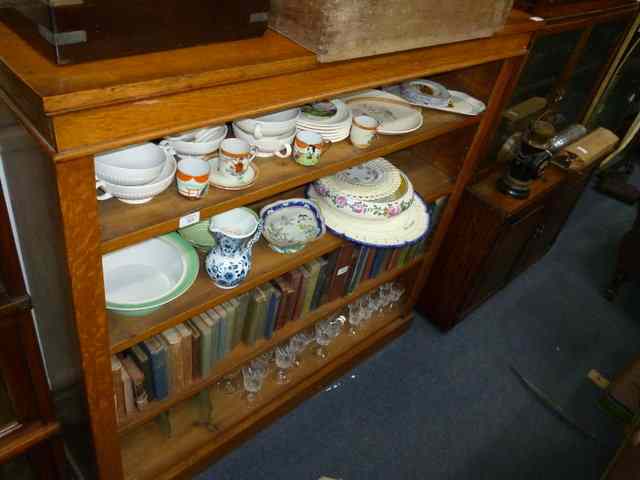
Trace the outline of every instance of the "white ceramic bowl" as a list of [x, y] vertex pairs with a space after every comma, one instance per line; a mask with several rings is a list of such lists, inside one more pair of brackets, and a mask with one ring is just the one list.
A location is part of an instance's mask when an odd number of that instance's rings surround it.
[[290, 131], [295, 128], [296, 121], [300, 113], [300, 108], [295, 108], [286, 110], [251, 119], [244, 119], [236, 121], [237, 126], [257, 139], [268, 137], [280, 136]]
[[162, 172], [167, 156], [162, 148], [152, 143], [143, 144], [116, 150], [95, 156], [95, 172], [98, 179], [103, 180], [109, 183], [124, 186], [144, 185], [156, 178]]
[[183, 281], [187, 271], [186, 263], [180, 250], [170, 242], [165, 241], [161, 238], [154, 238], [102, 256], [106, 301], [111, 304], [134, 307], [155, 302], [169, 294]]
[[[169, 144], [178, 154], [199, 156], [211, 154], [218, 149], [222, 141], [226, 138], [228, 131], [227, 124], [215, 128], [214, 137], [210, 140], [206, 142], [196, 142], [193, 140], [187, 140], [176, 137], [169, 136], [165, 139]], [[186, 132], [188, 135], [190, 132]]]
[[283, 135], [274, 137], [265, 137], [261, 139], [257, 139], [253, 136], [243, 130], [234, 122], [232, 126], [234, 135], [238, 138], [245, 140], [251, 145], [256, 146], [259, 150], [257, 154], [258, 157], [272, 156], [274, 153], [283, 149], [285, 145], [292, 145], [296, 132], [295, 127], [290, 131], [284, 133]]
[[141, 204], [147, 202], [167, 189], [172, 183], [176, 173], [177, 165], [176, 161], [173, 156], [168, 154], [164, 167], [160, 175], [149, 184], [137, 186], [124, 186], [110, 183], [100, 179], [96, 183], [96, 188], [100, 188], [106, 193], [96, 196], [98, 200], [103, 201], [113, 198], [117, 198], [125, 203], [134, 204]]

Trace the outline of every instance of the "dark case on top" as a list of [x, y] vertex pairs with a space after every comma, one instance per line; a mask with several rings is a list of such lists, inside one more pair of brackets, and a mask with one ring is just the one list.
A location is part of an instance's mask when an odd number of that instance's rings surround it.
[[237, 40], [261, 36], [266, 30], [271, 0], [0, 0], [0, 19], [36, 48], [58, 64], [76, 63], [217, 42]]

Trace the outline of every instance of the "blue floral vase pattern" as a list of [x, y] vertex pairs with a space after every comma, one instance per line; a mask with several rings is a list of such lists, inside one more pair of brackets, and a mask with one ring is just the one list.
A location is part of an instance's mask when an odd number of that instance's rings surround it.
[[216, 242], [216, 244], [209, 253], [206, 258], [205, 263], [206, 270], [210, 278], [215, 282], [216, 286], [225, 289], [229, 289], [237, 287], [241, 282], [245, 280], [251, 269], [252, 263], [252, 250], [253, 246], [259, 239], [262, 232], [262, 223], [257, 221], [255, 231], [245, 236], [239, 237], [233, 236], [224, 231], [216, 230], [210, 230]]

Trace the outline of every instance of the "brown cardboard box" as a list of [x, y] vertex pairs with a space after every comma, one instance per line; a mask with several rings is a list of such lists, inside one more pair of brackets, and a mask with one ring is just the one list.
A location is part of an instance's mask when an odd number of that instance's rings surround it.
[[562, 150], [558, 156], [560, 161], [559, 165], [569, 169], [578, 171], [586, 169], [593, 163], [602, 159], [614, 150], [620, 139], [611, 131], [600, 127], [580, 139]]

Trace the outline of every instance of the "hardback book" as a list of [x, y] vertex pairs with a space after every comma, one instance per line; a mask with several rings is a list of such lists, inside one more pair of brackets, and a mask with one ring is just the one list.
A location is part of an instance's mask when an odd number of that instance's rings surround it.
[[326, 284], [327, 277], [326, 273], [329, 263], [326, 259], [321, 257], [315, 260], [320, 266], [318, 274], [318, 277], [312, 299], [310, 309], [312, 311], [316, 309], [320, 306], [325, 284]]
[[193, 340], [191, 330], [184, 324], [180, 324], [175, 327], [181, 338], [181, 343], [183, 370], [184, 386], [191, 384], [193, 380], [193, 364], [192, 360], [193, 352]]
[[297, 286], [295, 287], [296, 291], [296, 296], [295, 305], [293, 313], [293, 320], [298, 320], [301, 316], [304, 302], [305, 292], [309, 281], [310, 275], [306, 269], [299, 267], [294, 272], [294, 276], [299, 276], [300, 280]]
[[149, 357], [143, 350], [140, 345], [136, 345], [131, 348], [131, 357], [143, 374], [144, 378], [144, 388], [147, 394], [148, 400], [150, 401], [154, 399], [153, 376], [151, 363]]
[[397, 266], [398, 267], [405, 265], [407, 259], [407, 255], [410, 247], [406, 246], [402, 247], [398, 257]]
[[214, 321], [218, 326], [218, 348], [217, 350], [218, 360], [223, 358], [225, 356], [226, 352], [225, 348], [226, 344], [226, 321], [227, 309], [220, 305], [218, 305], [213, 309], [216, 314], [216, 318], [212, 317]]
[[239, 304], [236, 315], [236, 319], [234, 327], [233, 341], [232, 343], [234, 348], [243, 341], [243, 337], [244, 325], [246, 321], [249, 304], [250, 297], [250, 293], [247, 292], [235, 298], [238, 300]]
[[255, 288], [256, 292], [254, 300], [254, 311], [252, 317], [252, 322], [250, 330], [250, 344], [253, 344], [257, 341], [263, 338], [264, 327], [266, 320], [268, 305], [268, 297], [263, 285]]
[[123, 367], [127, 372], [131, 380], [133, 392], [134, 402], [135, 405], [138, 410], [144, 409], [148, 404], [149, 399], [146, 391], [144, 387], [144, 375], [135, 362], [130, 356], [125, 356], [122, 360]]
[[124, 396], [124, 403], [125, 407], [126, 415], [130, 415], [136, 412], [135, 401], [133, 389], [132, 381], [123, 363], [122, 364], [123, 359], [121, 357], [120, 360], [123, 367], [120, 369], [123, 386]]
[[191, 334], [192, 342], [192, 358], [191, 362], [192, 366], [192, 378], [194, 381], [198, 379], [202, 378], [201, 358], [202, 340], [202, 335], [199, 329], [195, 325], [192, 319], [185, 322], [186, 327], [190, 330]]
[[363, 273], [362, 277], [364, 281], [372, 278], [371, 273], [377, 249], [378, 248], [372, 247], [368, 250]]
[[308, 314], [311, 310], [311, 305], [318, 281], [319, 271], [320, 273], [321, 263], [317, 260], [313, 260], [307, 264], [303, 267], [308, 274], [308, 280], [307, 285], [305, 288], [303, 301], [302, 314], [300, 315], [304, 316]]
[[167, 355], [166, 349], [160, 341], [158, 336], [155, 336], [139, 344], [148, 356], [151, 363], [153, 378], [153, 390], [154, 398], [158, 400], [165, 399], [168, 395], [169, 391], [168, 380]]
[[281, 328], [291, 319], [295, 306], [295, 291], [291, 286], [288, 280], [283, 277], [279, 277], [274, 280], [275, 285], [281, 291], [281, 300], [278, 311], [275, 331]]
[[171, 328], [162, 332], [160, 337], [164, 343], [167, 350], [167, 364], [169, 375], [169, 389], [170, 395], [180, 391], [184, 386], [184, 381], [182, 359], [181, 337], [180, 336], [175, 328]]
[[[191, 319], [192, 324], [196, 327], [200, 334], [200, 370], [202, 377], [207, 377], [212, 368], [213, 362], [212, 339], [212, 330], [211, 321], [207, 314], [202, 314]], [[209, 320], [205, 322], [205, 318]]]
[[124, 393], [124, 385], [122, 375], [123, 366], [120, 360], [116, 355], [112, 355], [111, 360], [113, 382], [116, 411], [116, 415], [119, 421], [126, 417], [126, 411]]
[[350, 278], [347, 287], [346, 293], [352, 293], [356, 289], [359, 284], [361, 280], [366, 260], [367, 255], [369, 248], [365, 246], [358, 247], [358, 252], [357, 259]]
[[279, 289], [275, 287], [272, 283], [268, 283], [262, 286], [268, 298], [268, 306], [266, 311], [263, 336], [268, 339], [272, 337], [276, 324], [278, 311], [282, 294]]
[[345, 294], [347, 284], [351, 274], [351, 272], [357, 258], [357, 250], [355, 245], [351, 243], [347, 243], [338, 250], [338, 256], [331, 277], [328, 289], [327, 301], [330, 302], [339, 298]]
[[327, 263], [326, 269], [322, 285], [321, 297], [320, 298], [317, 306], [326, 303], [328, 300], [329, 292], [329, 288], [335, 268], [336, 263], [340, 252], [340, 249], [335, 250], [328, 255], [326, 259]]
[[259, 293], [257, 289], [254, 289], [248, 292], [249, 298], [246, 318], [243, 327], [242, 337], [244, 344], [251, 345], [255, 342], [252, 338], [252, 330], [255, 324], [255, 317], [257, 310], [256, 301], [256, 297]]
[[223, 325], [221, 329], [223, 336], [221, 342], [221, 347], [222, 359], [231, 351], [235, 319], [237, 308], [237, 303], [232, 300], [221, 304], [221, 306], [225, 312], [223, 319]]
[[385, 255], [387, 249], [382, 248], [378, 248], [375, 255], [371, 271], [371, 277], [374, 278], [378, 276], [381, 270]]
[[211, 342], [210, 346], [211, 350], [210, 364], [210, 368], [212, 368], [220, 358], [219, 353], [219, 346], [221, 322], [221, 318], [218, 312], [214, 309], [210, 309], [199, 316], [211, 327]]
[[231, 330], [229, 336], [229, 351], [231, 351], [238, 345], [239, 341], [239, 336], [236, 344], [236, 334], [238, 327], [240, 310], [241, 308], [241, 303], [239, 298], [235, 297], [229, 301], [233, 309], [232, 320], [231, 324], [228, 326]]
[[388, 255], [386, 257], [385, 262], [383, 266], [383, 271], [387, 271], [392, 270], [393, 266], [393, 261], [395, 253], [397, 249], [398, 248], [391, 248], [393, 249], [389, 249]]

